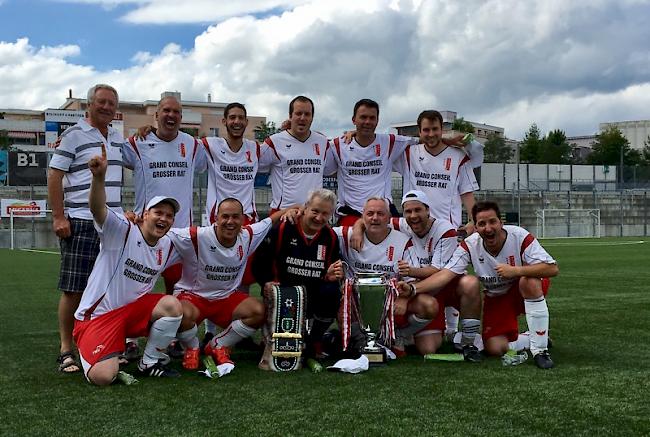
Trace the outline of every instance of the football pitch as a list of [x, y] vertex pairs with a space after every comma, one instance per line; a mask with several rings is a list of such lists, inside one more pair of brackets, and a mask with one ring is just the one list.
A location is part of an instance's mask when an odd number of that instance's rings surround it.
[[[179, 360], [172, 365], [183, 372], [181, 378], [167, 380], [140, 378], [137, 386], [113, 385], [103, 389], [88, 385], [79, 373], [70, 375], [59, 374], [55, 360], [58, 353], [57, 306], [58, 253], [0, 250], [2, 293], [1, 320], [0, 401], [2, 406], [1, 435], [443, 435], [650, 435], [650, 274], [650, 239], [630, 238], [625, 239], [545, 240], [542, 245], [557, 259], [561, 274], [554, 279], [548, 297], [555, 369], [542, 372], [531, 361], [515, 367], [503, 367], [499, 359], [487, 359], [482, 364], [426, 362], [419, 356], [410, 356], [358, 375], [331, 373], [312, 374], [307, 370], [285, 374], [264, 372], [257, 369], [258, 355], [252, 352], [233, 352], [236, 370], [221, 379], [213, 380], [182, 370]], [[125, 370], [135, 373], [134, 363]]]

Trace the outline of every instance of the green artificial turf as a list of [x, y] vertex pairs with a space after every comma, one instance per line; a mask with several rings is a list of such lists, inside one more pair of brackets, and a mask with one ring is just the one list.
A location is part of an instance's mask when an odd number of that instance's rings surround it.
[[[649, 402], [650, 388], [650, 293], [648, 267], [650, 263], [650, 239], [643, 244], [630, 244], [643, 238], [584, 240], [545, 240], [544, 245], [558, 261], [561, 275], [554, 279], [548, 299], [554, 348], [550, 351], [557, 367], [549, 371], [539, 370], [530, 362], [516, 367], [502, 367], [499, 359], [491, 358], [480, 364], [423, 361], [422, 357], [411, 356], [359, 375], [328, 373], [312, 374], [307, 370], [285, 374], [258, 371], [256, 353], [234, 351], [235, 371], [222, 379], [212, 380], [184, 370], [181, 378], [169, 380], [139, 378], [138, 385], [97, 388], [86, 383], [80, 373], [65, 376], [57, 371], [58, 340], [56, 310], [59, 255], [46, 253], [0, 250], [1, 281], [0, 342], [3, 353], [0, 362], [0, 435], [345, 435], [639, 435], [650, 434]], [[133, 363], [125, 370], [135, 373]], [[181, 371], [180, 361], [172, 364]]]

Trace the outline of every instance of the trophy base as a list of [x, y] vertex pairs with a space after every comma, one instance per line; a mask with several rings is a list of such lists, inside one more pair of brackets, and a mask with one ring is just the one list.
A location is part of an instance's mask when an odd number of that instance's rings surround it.
[[383, 348], [364, 348], [362, 351], [362, 355], [366, 356], [369, 362], [369, 366], [375, 366], [384, 365], [388, 363], [386, 352]]

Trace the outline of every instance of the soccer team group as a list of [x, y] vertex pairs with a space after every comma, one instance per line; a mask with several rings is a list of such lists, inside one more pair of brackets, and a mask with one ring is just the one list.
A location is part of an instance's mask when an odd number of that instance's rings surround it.
[[[555, 261], [526, 229], [501, 223], [499, 206], [492, 202], [475, 202], [473, 192], [479, 188], [472, 169], [483, 163], [482, 144], [466, 137], [443, 138], [443, 119], [438, 111], [424, 110], [418, 117], [419, 138], [376, 133], [380, 106], [369, 98], [358, 101], [353, 110], [354, 131], [332, 140], [311, 129], [315, 109], [312, 100], [301, 95], [290, 101], [287, 128], [259, 143], [243, 137], [248, 123], [246, 108], [237, 102], [226, 106], [223, 116], [225, 136], [196, 139], [181, 131], [182, 105], [174, 96], [160, 100], [156, 113], [157, 127], [146, 127], [128, 141], [110, 125], [118, 108], [118, 93], [112, 86], [99, 84], [88, 91], [87, 116], [62, 134], [50, 164], [48, 176], [49, 205], [53, 212], [53, 228], [61, 243], [59, 322], [60, 341], [59, 370], [65, 373], [82, 371], [91, 383], [103, 386], [114, 382], [125, 357], [136, 355], [140, 374], [157, 377], [180, 376], [169, 364], [168, 347], [176, 341], [185, 369], [198, 369], [201, 353], [214, 358], [221, 375], [234, 370], [230, 349], [268, 322], [265, 300], [248, 295], [248, 285], [258, 282], [266, 297], [273, 284], [304, 287], [306, 315], [310, 328], [304, 339], [304, 359], [317, 363], [325, 357], [324, 337], [341, 313], [342, 281], [351, 273], [374, 271], [395, 279], [394, 332], [382, 343], [399, 358], [413, 345], [420, 354], [434, 354], [445, 339], [454, 343], [466, 361], [479, 362], [484, 355], [502, 356], [512, 350], [529, 350], [537, 366], [546, 370], [554, 365], [548, 351], [549, 316], [545, 298], [550, 278], [559, 272]], [[195, 171], [209, 174], [206, 210], [211, 226], [192, 226], [193, 184]], [[269, 217], [259, 221], [255, 207], [254, 178], [257, 173], [270, 173], [272, 197]], [[132, 213], [121, 210], [122, 167], [133, 169], [136, 207]], [[391, 192], [391, 172], [399, 172], [403, 178], [402, 217], [394, 205]], [[323, 188], [323, 176], [337, 175], [338, 193]], [[346, 353], [353, 358], [361, 353], [363, 338], [348, 345]], [[151, 293], [159, 276], [163, 276], [168, 294]], [[364, 335], [357, 320], [351, 320], [351, 339]], [[518, 315], [525, 314], [529, 331], [519, 333]], [[148, 339], [140, 358], [135, 341], [140, 337]], [[199, 342], [197, 326], [206, 321], [206, 336]], [[263, 353], [259, 368], [269, 368], [269, 355]], [[463, 205], [470, 221], [461, 223]], [[465, 271], [471, 264], [474, 276]], [[79, 361], [72, 350], [76, 343]], [[328, 225], [334, 217], [338, 226]]]

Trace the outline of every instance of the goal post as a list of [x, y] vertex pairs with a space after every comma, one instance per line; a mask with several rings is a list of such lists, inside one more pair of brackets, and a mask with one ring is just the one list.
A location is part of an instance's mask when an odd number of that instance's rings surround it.
[[[47, 209], [12, 208], [9, 210], [10, 228], [10, 249], [22, 248], [26, 246], [31, 248], [38, 247], [47, 238], [39, 238], [40, 234], [47, 235], [51, 233], [51, 215], [52, 211]], [[48, 230], [45, 233], [41, 230]]]
[[537, 235], [540, 238], [601, 238], [601, 232], [600, 209], [544, 209], [536, 211]]

